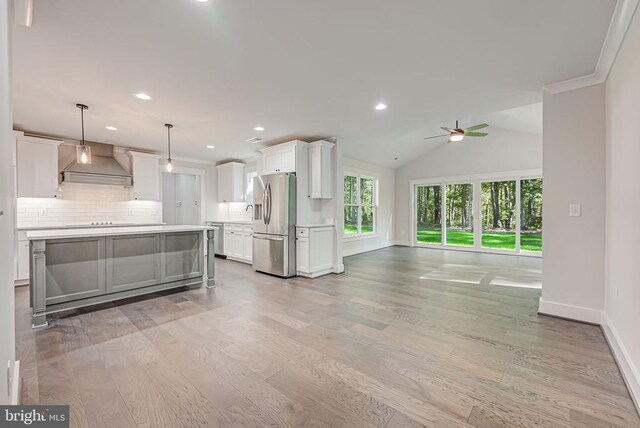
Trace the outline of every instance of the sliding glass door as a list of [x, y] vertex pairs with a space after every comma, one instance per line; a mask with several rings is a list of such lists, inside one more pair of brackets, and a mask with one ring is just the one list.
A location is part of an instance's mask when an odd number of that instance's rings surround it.
[[445, 197], [446, 211], [446, 244], [455, 246], [474, 247], [473, 208], [473, 185], [469, 183], [466, 184], [452, 184], [446, 185], [446, 193]]
[[414, 184], [413, 200], [414, 206], [414, 244], [420, 246], [434, 246], [446, 248], [459, 247], [469, 248], [484, 252], [515, 253], [542, 253], [542, 178], [517, 178], [515, 179], [479, 180], [470, 182], [448, 182], [433, 184]]
[[516, 204], [516, 180], [504, 181], [485, 182], [481, 183], [481, 188], [482, 200], [481, 204], [482, 234], [481, 242], [482, 248], [505, 250], [516, 250], [516, 228], [517, 222], [516, 217], [517, 213]]
[[416, 219], [417, 223], [416, 234], [416, 241], [425, 244], [434, 244], [438, 245], [442, 244], [442, 217], [441, 213], [442, 201], [442, 197], [441, 186], [417, 186], [416, 191]]
[[521, 196], [521, 221], [521, 233], [520, 238], [522, 251], [536, 252], [538, 253], [542, 252], [542, 179], [533, 179], [521, 180], [521, 188], [520, 192]]

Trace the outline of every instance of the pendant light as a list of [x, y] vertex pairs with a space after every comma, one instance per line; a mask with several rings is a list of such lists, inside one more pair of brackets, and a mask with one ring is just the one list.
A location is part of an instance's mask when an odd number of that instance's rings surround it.
[[164, 125], [167, 129], [168, 137], [168, 159], [166, 164], [166, 168], [167, 172], [172, 172], [173, 166], [172, 167], [171, 150], [171, 142], [170, 138], [171, 134], [171, 128], [173, 128], [173, 124], [166, 124]]
[[77, 162], [83, 164], [91, 164], [91, 147], [85, 144], [84, 121], [84, 110], [88, 109], [88, 106], [83, 104], [76, 104], [76, 107], [80, 109], [81, 113], [81, 117], [82, 137], [81, 144], [76, 147], [77, 151]]

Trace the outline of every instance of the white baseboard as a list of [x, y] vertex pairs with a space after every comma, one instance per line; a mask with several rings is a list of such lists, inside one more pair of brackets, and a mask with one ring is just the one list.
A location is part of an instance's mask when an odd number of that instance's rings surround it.
[[381, 243], [377, 244], [364, 246], [362, 248], [350, 249], [343, 249], [343, 257], [346, 257], [358, 254], [360, 254], [385, 248], [392, 246], [394, 244], [388, 243]]
[[601, 326], [607, 341], [629, 391], [632, 399], [639, 413], [640, 413], [640, 372], [629, 355], [614, 325], [604, 311], [602, 317], [602, 322]]
[[11, 388], [10, 405], [19, 405], [20, 403], [21, 382], [20, 371], [20, 361], [15, 361], [14, 366], [12, 371]]
[[539, 301], [539, 306], [538, 313], [548, 315], [600, 325], [602, 321], [602, 310], [600, 310], [584, 307], [576, 306], [560, 303], [545, 300], [541, 297]]
[[405, 246], [410, 247], [411, 245], [412, 244], [408, 241], [400, 241], [398, 240], [393, 242], [393, 245], [398, 246]]
[[344, 264], [337, 264], [339, 265], [334, 265], [333, 269], [333, 273], [338, 274], [343, 273], [345, 270]]

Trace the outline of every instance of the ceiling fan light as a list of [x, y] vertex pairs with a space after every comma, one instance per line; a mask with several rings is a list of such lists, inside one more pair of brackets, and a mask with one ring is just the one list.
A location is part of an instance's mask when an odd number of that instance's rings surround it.
[[464, 138], [464, 134], [462, 133], [452, 133], [450, 137], [450, 141], [454, 142], [458, 142], [463, 140]]

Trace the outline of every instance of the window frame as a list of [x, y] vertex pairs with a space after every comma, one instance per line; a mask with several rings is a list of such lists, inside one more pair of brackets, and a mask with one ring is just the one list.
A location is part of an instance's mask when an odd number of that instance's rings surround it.
[[[520, 228], [521, 181], [536, 179], [543, 179], [542, 170], [522, 170], [499, 173], [478, 174], [465, 176], [456, 176], [422, 179], [413, 179], [409, 181], [410, 193], [410, 222], [409, 229], [411, 234], [407, 244], [413, 247], [437, 248], [450, 250], [469, 251], [485, 253], [517, 255], [535, 257], [542, 257], [544, 251], [538, 252], [523, 250], [520, 244], [521, 232]], [[432, 244], [422, 243], [417, 240], [417, 186], [441, 186], [443, 217], [446, 203], [446, 184], [473, 184], [474, 246], [470, 247], [455, 246], [446, 244], [446, 218], [442, 217], [442, 244]], [[508, 250], [491, 249], [482, 247], [482, 219], [480, 210], [481, 200], [481, 182], [516, 181], [516, 250]]]
[[[347, 234], [343, 224], [342, 233], [343, 239], [347, 240], [352, 239], [373, 237], [378, 235], [378, 229], [377, 225], [378, 215], [378, 207], [379, 181], [378, 177], [369, 174], [350, 171], [344, 171], [343, 178], [343, 189], [345, 180], [348, 177], [352, 177], [356, 178], [356, 204], [350, 204], [344, 203], [344, 208], [350, 207], [355, 207], [357, 210], [357, 232]], [[373, 186], [372, 205], [365, 205], [362, 200], [361, 193], [361, 179], [372, 180]], [[362, 211], [363, 207], [367, 208], [371, 208], [373, 217], [372, 232], [362, 233]], [[344, 216], [344, 209], [343, 210], [343, 218]]]

